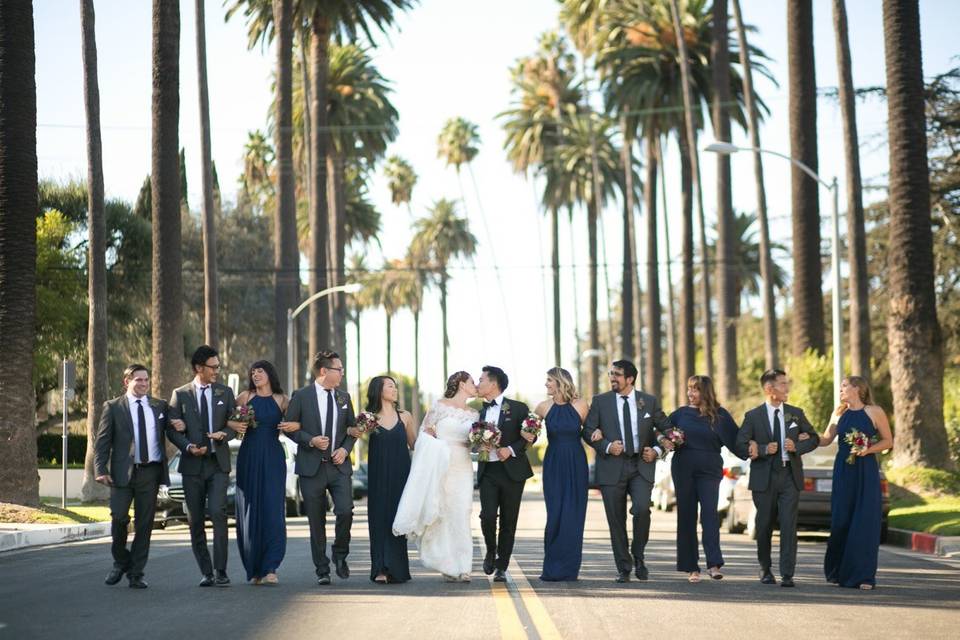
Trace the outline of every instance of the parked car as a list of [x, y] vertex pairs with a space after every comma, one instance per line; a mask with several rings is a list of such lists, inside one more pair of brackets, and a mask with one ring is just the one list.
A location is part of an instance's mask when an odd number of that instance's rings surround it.
[[[798, 511], [798, 530], [821, 530], [830, 528], [833, 467], [836, 450], [836, 443], [829, 447], [816, 450], [803, 456], [804, 470], [804, 486], [799, 496]], [[746, 532], [752, 540], [756, 538], [754, 526], [756, 512], [749, 487], [749, 460], [742, 462], [743, 472], [738, 478], [734, 487], [732, 499], [732, 508], [728, 509], [724, 522], [724, 529], [730, 533]], [[882, 498], [881, 543], [886, 541], [888, 530], [888, 518], [890, 507], [888, 484], [882, 471], [880, 475]]]
[[676, 504], [676, 494], [671, 471], [673, 452], [671, 451], [663, 458], [656, 461], [655, 473], [653, 485], [651, 493], [651, 502], [657, 509], [668, 512], [673, 510]]

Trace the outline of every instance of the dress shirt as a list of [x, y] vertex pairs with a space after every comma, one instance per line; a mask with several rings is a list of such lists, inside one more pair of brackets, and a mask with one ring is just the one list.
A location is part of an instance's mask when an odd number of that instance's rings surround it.
[[[148, 396], [138, 397], [129, 392], [126, 394], [133, 427], [135, 460], [139, 463], [154, 462], [160, 462], [162, 457], [157, 436], [155, 418], [153, 411], [149, 404]], [[147, 436], [147, 449], [149, 453], [149, 460], [145, 461], [139, 460], [140, 443], [139, 422], [137, 407], [138, 399], [142, 404], [146, 423], [145, 427]]]
[[333, 407], [333, 424], [331, 428], [331, 441], [327, 450], [331, 456], [333, 452], [337, 447], [333, 444], [337, 442], [336, 426], [337, 427], [339, 409], [335, 393], [336, 389], [327, 389], [315, 381], [316, 395], [317, 395], [321, 426], [321, 435], [326, 435], [326, 411], [328, 394], [332, 395]]
[[789, 455], [785, 448], [785, 444], [786, 434], [788, 427], [784, 418], [784, 404], [782, 403], [777, 406], [772, 405], [769, 401], [765, 403], [767, 411], [769, 431], [772, 439], [774, 431], [774, 417], [775, 411], [779, 410], [779, 415], [781, 426], [780, 440], [778, 446], [778, 452], [782, 461], [789, 461]]
[[[484, 421], [497, 425], [499, 421], [500, 414], [505, 398], [504, 394], [500, 394], [498, 397], [492, 400], [493, 404], [486, 409]], [[494, 455], [490, 456], [488, 462], [500, 462], [500, 459], [496, 452], [493, 452]], [[516, 455], [512, 447], [507, 446], [511, 453], [512, 458], [516, 456]]]

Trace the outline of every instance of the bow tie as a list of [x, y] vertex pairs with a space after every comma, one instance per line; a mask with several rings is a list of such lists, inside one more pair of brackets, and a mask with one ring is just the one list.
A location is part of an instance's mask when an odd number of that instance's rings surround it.
[[497, 406], [497, 403], [495, 399], [494, 401], [486, 402], [486, 400], [483, 404], [483, 409], [488, 409], [492, 407]]

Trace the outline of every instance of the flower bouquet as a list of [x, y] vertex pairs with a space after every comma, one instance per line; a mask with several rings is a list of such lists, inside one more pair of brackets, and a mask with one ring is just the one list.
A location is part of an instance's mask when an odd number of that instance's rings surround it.
[[543, 426], [543, 419], [535, 413], [531, 412], [522, 422], [521, 431], [533, 435], [536, 440], [539, 436]]
[[663, 432], [663, 439], [671, 443], [675, 449], [681, 446], [685, 443], [685, 435], [683, 431], [676, 427], [670, 427]]
[[[253, 429], [257, 427], [257, 423], [255, 417], [255, 410], [251, 403], [243, 405], [236, 405], [232, 414], [228, 417], [228, 421], [244, 423], [248, 429]], [[242, 440], [245, 433], [237, 432], [237, 439]]]
[[489, 461], [489, 453], [497, 449], [500, 443], [501, 435], [500, 429], [496, 425], [489, 422], [478, 421], [473, 423], [468, 434], [468, 440], [472, 451], [477, 452], [479, 460], [484, 462]]
[[850, 445], [850, 453], [846, 459], [846, 464], [855, 464], [858, 453], [867, 450], [870, 446], [878, 441], [876, 437], [871, 438], [859, 430], [852, 430], [844, 436], [844, 442]]
[[361, 437], [369, 434], [375, 431], [379, 425], [376, 415], [371, 412], [364, 411], [357, 415], [354, 427], [359, 433], [358, 436]]

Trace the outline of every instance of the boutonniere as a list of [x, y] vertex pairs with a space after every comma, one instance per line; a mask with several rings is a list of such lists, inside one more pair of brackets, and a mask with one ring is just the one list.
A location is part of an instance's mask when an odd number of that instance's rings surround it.
[[160, 405], [159, 401], [156, 400], [151, 398], [148, 402], [149, 406], [154, 409], [159, 409]]
[[644, 402], [642, 398], [637, 398], [637, 401], [638, 413], [642, 413], [644, 410], [645, 406]]
[[784, 422], [787, 426], [787, 430], [794, 427], [797, 426], [797, 417], [789, 413], [784, 412]]
[[224, 393], [224, 389], [222, 388], [215, 387], [213, 392], [213, 396], [215, 397], [219, 397], [223, 395]]
[[511, 414], [510, 405], [505, 399], [502, 405], [501, 412], [504, 416], [505, 418], [510, 416]]
[[347, 410], [348, 406], [347, 400], [341, 392], [336, 392], [336, 398], [338, 406], [340, 410]]

